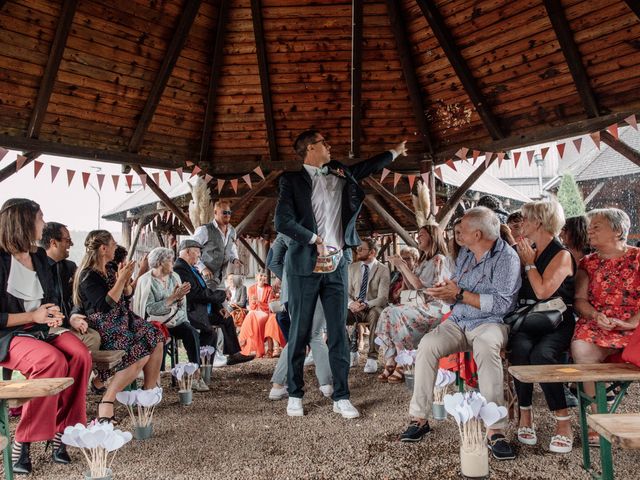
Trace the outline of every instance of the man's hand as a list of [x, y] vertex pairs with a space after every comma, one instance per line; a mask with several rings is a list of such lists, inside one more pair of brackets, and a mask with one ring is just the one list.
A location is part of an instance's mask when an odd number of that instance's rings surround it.
[[407, 156], [408, 152], [408, 151], [406, 147], [406, 140], [405, 140], [394, 147], [393, 150], [398, 153], [398, 156]]
[[86, 321], [86, 316], [79, 314], [73, 314], [70, 318], [69, 322], [72, 328], [82, 334], [86, 334], [88, 330], [88, 324]]
[[426, 289], [426, 293], [431, 296], [437, 299], [444, 301], [448, 303], [452, 303], [455, 301], [455, 297], [458, 293], [460, 289], [455, 281], [446, 279], [444, 281], [436, 283], [433, 287]]
[[213, 278], [213, 274], [209, 268], [205, 267], [202, 272], [202, 276], [206, 279], [208, 280]]

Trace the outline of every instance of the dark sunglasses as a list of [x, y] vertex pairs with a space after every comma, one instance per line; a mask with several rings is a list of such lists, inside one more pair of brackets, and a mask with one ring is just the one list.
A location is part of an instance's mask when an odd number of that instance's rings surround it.
[[224, 215], [232, 215], [232, 210], [222, 210], [221, 214], [222, 213]]

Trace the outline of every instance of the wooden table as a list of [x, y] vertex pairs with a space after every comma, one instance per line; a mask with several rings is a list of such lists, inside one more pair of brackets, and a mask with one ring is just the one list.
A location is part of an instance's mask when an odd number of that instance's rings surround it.
[[[601, 475], [592, 468], [589, 447], [587, 417], [589, 406], [595, 403], [598, 413], [602, 414], [615, 413], [630, 384], [635, 381], [640, 381], [640, 368], [630, 364], [570, 364], [564, 365], [513, 366], [508, 369], [514, 377], [523, 382], [530, 383], [576, 383], [578, 388], [579, 412], [583, 458], [583, 466], [594, 478], [604, 480], [613, 480], [613, 463], [611, 449], [611, 443], [604, 436], [600, 436]], [[584, 382], [594, 382], [596, 393], [595, 397], [586, 394], [584, 390]], [[610, 408], [607, 403], [607, 393], [619, 389], [615, 394], [613, 403]]]
[[8, 406], [14, 407], [19, 406], [34, 398], [56, 395], [68, 387], [74, 382], [74, 378], [67, 377], [63, 378], [52, 378], [25, 380], [7, 381], [0, 381], [0, 435], [6, 437], [7, 443], [3, 450], [3, 456], [5, 476], [6, 480], [13, 480], [13, 474], [11, 454], [11, 447], [8, 414], [7, 410]]
[[625, 449], [640, 449], [640, 414], [594, 414], [588, 416], [588, 425], [603, 436], [613, 445]]

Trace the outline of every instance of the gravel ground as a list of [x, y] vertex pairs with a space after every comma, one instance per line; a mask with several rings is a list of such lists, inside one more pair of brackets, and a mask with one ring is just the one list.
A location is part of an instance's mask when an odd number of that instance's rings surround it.
[[[268, 401], [269, 379], [276, 360], [257, 360], [244, 365], [215, 369], [211, 392], [194, 394], [194, 403], [188, 407], [179, 406], [176, 389], [170, 388], [169, 377], [163, 377], [165, 397], [154, 418], [154, 436], [146, 441], [132, 441], [118, 453], [113, 466], [115, 479], [354, 479], [460, 479], [458, 449], [459, 439], [454, 421], [432, 422], [433, 431], [418, 444], [401, 444], [397, 437], [407, 424], [407, 412], [410, 396], [404, 385], [390, 385], [377, 382], [375, 376], [363, 374], [362, 367], [352, 369], [350, 377], [352, 400], [361, 412], [361, 419], [345, 420], [333, 413], [331, 401], [320, 394], [310, 366], [306, 376], [311, 382], [304, 403], [306, 415], [301, 418], [288, 418], [285, 413], [286, 401]], [[578, 440], [570, 455], [550, 454], [547, 449], [552, 425], [548, 415], [538, 415], [536, 422], [541, 443], [535, 447], [520, 448], [517, 460], [505, 462], [491, 461], [491, 479], [565, 479], [580, 480], [590, 478], [581, 467], [581, 452]], [[70, 448], [74, 463], [67, 466], [55, 465], [44, 451], [44, 444], [36, 444], [32, 446], [33, 474], [27, 478], [51, 480], [81, 478], [85, 467], [80, 453]], [[617, 479], [637, 479], [640, 453], [614, 449], [614, 463]], [[639, 388], [635, 384], [625, 399], [621, 411], [640, 411]], [[120, 407], [117, 413], [123, 420], [119, 428], [130, 429], [130, 424], [124, 408]], [[543, 400], [541, 392], [536, 390], [535, 406], [541, 408]], [[90, 413], [95, 414], [95, 398], [89, 397]]]

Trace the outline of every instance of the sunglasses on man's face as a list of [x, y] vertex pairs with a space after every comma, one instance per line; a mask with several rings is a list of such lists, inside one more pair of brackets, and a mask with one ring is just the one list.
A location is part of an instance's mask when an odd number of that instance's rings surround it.
[[223, 210], [220, 212], [224, 215], [230, 215], [232, 214], [232, 210]]

